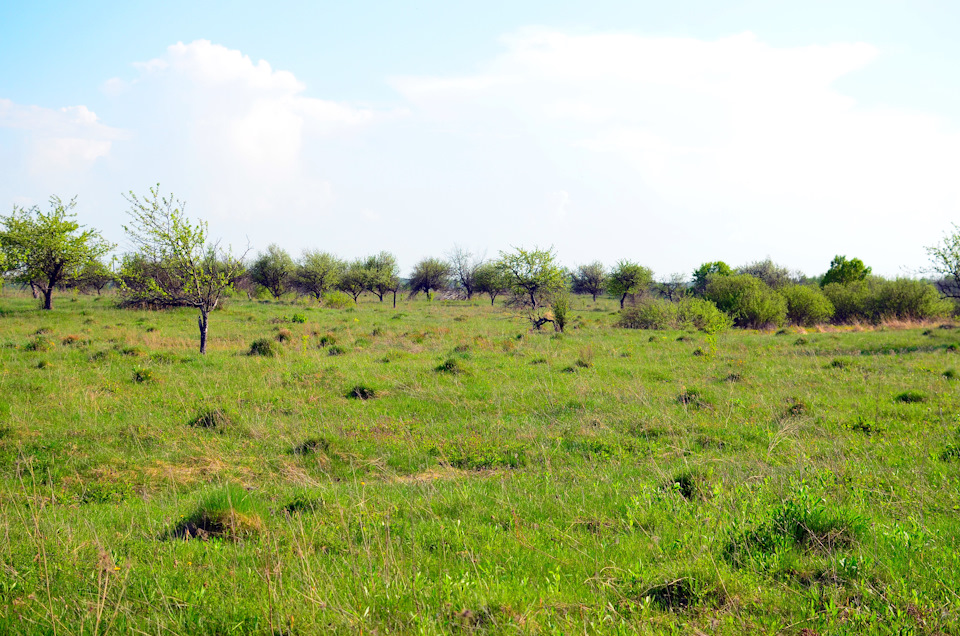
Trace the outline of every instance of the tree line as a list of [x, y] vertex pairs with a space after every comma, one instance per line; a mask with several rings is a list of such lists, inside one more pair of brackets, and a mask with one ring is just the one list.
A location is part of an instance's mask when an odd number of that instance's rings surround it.
[[627, 327], [664, 328], [690, 325], [715, 329], [727, 324], [751, 328], [778, 326], [788, 323], [806, 326], [827, 322], [874, 322], [888, 318], [921, 319], [946, 315], [955, 308], [947, 299], [960, 299], [960, 228], [955, 226], [937, 245], [927, 248], [935, 282], [901, 278], [892, 281], [875, 276], [861, 260], [837, 255], [823, 275], [812, 279], [768, 259], [734, 268], [721, 261], [706, 262], [687, 276], [678, 273], [658, 280], [651, 269], [626, 258], [608, 269], [600, 261], [565, 269], [551, 249], [514, 248], [488, 260], [456, 245], [444, 258], [424, 258], [403, 278], [395, 256], [385, 251], [360, 259], [345, 260], [329, 252], [307, 249], [296, 259], [278, 245], [271, 245], [249, 260], [249, 248], [238, 255], [210, 237], [206, 223], [189, 219], [183, 202], [171, 195], [163, 197], [157, 185], [144, 196], [127, 193], [129, 222], [123, 227], [135, 250], [106, 261], [114, 247], [97, 230], [81, 227], [73, 212], [77, 200], [50, 199], [48, 211], [14, 206], [12, 215], [0, 217], [0, 264], [5, 280], [30, 286], [46, 310], [52, 309], [54, 290], [72, 287], [99, 293], [110, 285], [118, 290], [121, 306], [190, 307], [197, 309], [201, 353], [205, 353], [209, 316], [225, 295], [238, 291], [252, 297], [265, 292], [277, 299], [291, 292], [335, 307], [358, 302], [362, 294], [372, 294], [382, 303], [389, 296], [394, 307], [399, 295], [470, 299], [485, 294], [493, 305], [499, 296], [523, 312], [537, 329], [548, 323], [563, 331], [570, 293], [617, 298], [621, 309], [620, 325]]

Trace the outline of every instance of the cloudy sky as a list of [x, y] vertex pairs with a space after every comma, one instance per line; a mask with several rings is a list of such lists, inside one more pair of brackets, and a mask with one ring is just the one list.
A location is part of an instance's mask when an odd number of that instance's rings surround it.
[[0, 207], [45, 205], [49, 196], [78, 197], [78, 216], [125, 249], [126, 191], [143, 194], [154, 184], [186, 201], [188, 214], [208, 221], [213, 235], [254, 252], [275, 241], [293, 254], [315, 247], [351, 258], [389, 249], [406, 269], [423, 256], [441, 256], [457, 245], [491, 256], [512, 246], [553, 246], [565, 265], [625, 258], [643, 263], [663, 277], [719, 258], [735, 266], [767, 257], [810, 275], [824, 272], [835, 253], [860, 258], [884, 275], [916, 274], [926, 266], [925, 250], [960, 220], [960, 72], [960, 2], [883, 0], [582, 1], [385, 2], [11, 2], [0, 8]]

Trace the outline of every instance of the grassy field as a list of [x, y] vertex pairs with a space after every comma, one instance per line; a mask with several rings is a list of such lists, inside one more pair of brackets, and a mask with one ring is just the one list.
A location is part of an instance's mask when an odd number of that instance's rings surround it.
[[398, 309], [366, 299], [357, 309], [335, 310], [303, 304], [233, 301], [211, 316], [209, 354], [198, 356], [195, 312], [118, 310], [110, 298], [62, 295], [51, 313], [7, 289], [0, 302], [0, 633], [76, 634], [565, 633], [960, 633], [960, 332], [934, 324], [915, 328], [766, 333], [730, 331], [710, 341], [704, 334], [617, 329], [614, 301], [576, 299], [567, 333], [533, 332], [519, 316], [487, 302], [401, 302]]

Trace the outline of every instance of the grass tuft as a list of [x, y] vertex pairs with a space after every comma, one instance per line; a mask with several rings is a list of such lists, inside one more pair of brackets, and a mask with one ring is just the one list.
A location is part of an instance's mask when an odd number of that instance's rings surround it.
[[370, 386], [359, 384], [349, 389], [344, 396], [350, 399], [368, 400], [378, 397], [378, 391]]
[[916, 390], [909, 390], [900, 393], [895, 396], [894, 401], [902, 403], [921, 403], [926, 401], [927, 399], [924, 393]]
[[261, 338], [252, 342], [247, 355], [254, 356], [273, 357], [278, 355], [279, 351], [274, 343], [270, 340], [266, 338]]

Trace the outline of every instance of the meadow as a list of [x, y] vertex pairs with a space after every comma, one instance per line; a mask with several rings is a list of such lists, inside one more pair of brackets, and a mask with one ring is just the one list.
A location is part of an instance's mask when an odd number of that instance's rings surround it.
[[39, 311], [34, 299], [7, 288], [0, 301], [0, 632], [15, 634], [163, 634], [706, 633], [729, 634], [960, 633], [960, 331], [949, 323], [702, 333], [617, 328], [617, 300], [575, 297], [565, 334], [535, 330], [513, 310], [487, 302], [402, 300], [396, 309], [365, 296], [356, 308], [330, 309], [312, 303], [231, 300], [211, 315], [207, 356], [197, 354], [196, 311], [117, 309], [112, 296], [60, 295], [54, 311]]

